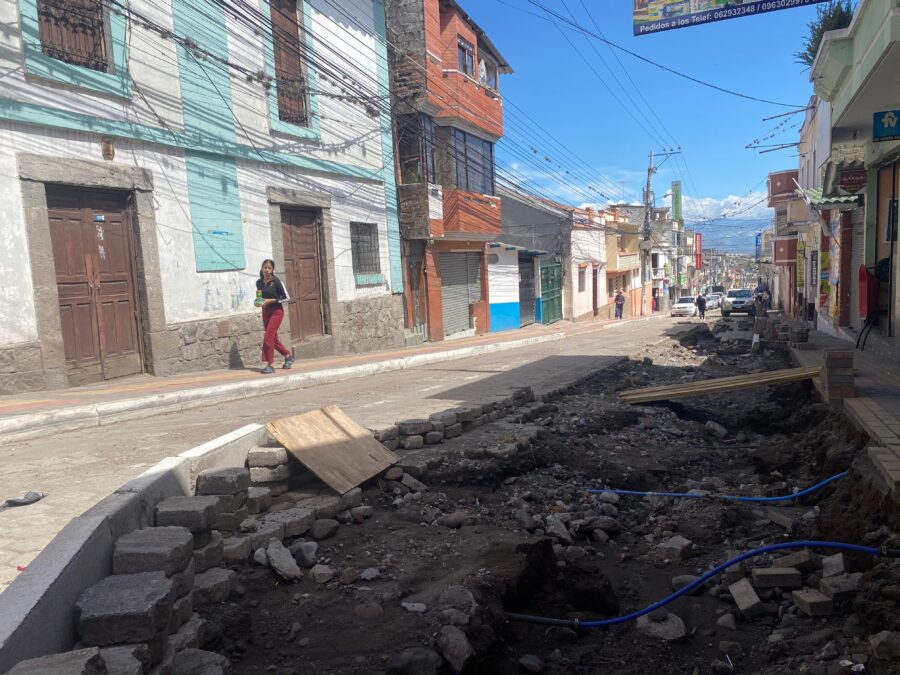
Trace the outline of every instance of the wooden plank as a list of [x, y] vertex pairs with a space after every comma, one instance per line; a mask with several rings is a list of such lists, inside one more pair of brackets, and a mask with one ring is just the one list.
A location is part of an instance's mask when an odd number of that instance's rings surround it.
[[784, 384], [819, 377], [820, 367], [814, 367], [795, 368], [714, 379], [678, 385], [670, 385], [623, 391], [619, 395], [620, 402], [632, 404], [661, 400], [668, 400], [721, 393], [777, 384]]
[[374, 438], [371, 432], [355, 422], [337, 406], [330, 405], [320, 409], [270, 422], [266, 428], [293, 456], [323, 481], [339, 493], [343, 494], [393, 465], [400, 459]]

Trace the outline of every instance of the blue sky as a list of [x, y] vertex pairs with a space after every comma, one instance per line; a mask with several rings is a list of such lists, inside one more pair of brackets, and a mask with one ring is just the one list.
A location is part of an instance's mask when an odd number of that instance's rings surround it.
[[[790, 108], [750, 101], [702, 87], [618, 51], [616, 57], [607, 46], [563, 26], [564, 36], [542, 11], [527, 0], [469, 0], [462, 5], [482, 27], [516, 72], [501, 79], [501, 92], [505, 99], [506, 135], [497, 151], [498, 165], [574, 204], [622, 197], [623, 186], [628, 200], [638, 199], [645, 176], [649, 152], [681, 146], [684, 155], [667, 159], [655, 176], [654, 192], [660, 201], [672, 179], [683, 180], [687, 218], [707, 217], [749, 209], [732, 220], [700, 226], [706, 233], [706, 245], [745, 251], [752, 248], [754, 234], [772, 213], [763, 205], [750, 206], [761, 198], [768, 172], [798, 166], [795, 149], [764, 154], [744, 148], [750, 142], [775, 133], [760, 143], [796, 142], [802, 114], [764, 122], [762, 118], [785, 112]], [[540, 0], [543, 4], [567, 17], [573, 12], [577, 23], [634, 52], [693, 77], [758, 98], [805, 106], [812, 92], [808, 69], [794, 62], [793, 53], [803, 48], [808, 22], [815, 17], [815, 6], [774, 12], [636, 37], [632, 35], [631, 0]]]

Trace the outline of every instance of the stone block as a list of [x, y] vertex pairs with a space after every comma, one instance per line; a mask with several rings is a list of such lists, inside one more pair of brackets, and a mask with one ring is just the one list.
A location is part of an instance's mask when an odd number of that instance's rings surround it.
[[210, 528], [217, 513], [218, 505], [218, 499], [213, 496], [203, 496], [197, 497], [180, 496], [168, 498], [157, 505], [157, 526], [173, 526], [186, 528], [196, 535], [199, 531], [206, 530]]
[[420, 435], [413, 435], [411, 436], [403, 436], [400, 438], [399, 445], [401, 448], [410, 450], [424, 448], [424, 438]]
[[[149, 671], [149, 675], [174, 675], [174, 666], [175, 650], [169, 642], [167, 635], [165, 640], [159, 642], [159, 657], [152, 656], [152, 660], [157, 664]], [[153, 648], [151, 648], [151, 655], [155, 654]]]
[[267, 489], [268, 489], [272, 498], [276, 497], [283, 494], [289, 490], [289, 481], [284, 480], [282, 481], [278, 481], [266, 483], [258, 483], [253, 485], [253, 487]]
[[174, 663], [174, 670], [175, 674], [218, 675], [230, 675], [233, 671], [229, 660], [218, 653], [191, 648], [187, 648], [175, 654]]
[[223, 540], [223, 561], [227, 564], [241, 564], [247, 561], [252, 553], [251, 540], [249, 536], [234, 536]]
[[765, 612], [762, 602], [750, 583], [746, 578], [744, 578], [730, 585], [728, 589], [734, 600], [737, 607], [744, 618], [750, 620], [760, 615]]
[[795, 568], [781, 567], [774, 567], [770, 568], [755, 568], [751, 570], [752, 583], [755, 587], [762, 588], [798, 588], [802, 586], [802, 576], [799, 570]]
[[250, 449], [248, 453], [248, 465], [251, 469], [255, 467], [276, 467], [280, 465], [288, 463], [288, 456], [285, 447], [268, 447], [258, 446]]
[[791, 567], [797, 569], [802, 573], [808, 573], [817, 570], [822, 566], [821, 557], [814, 553], [808, 549], [803, 549], [778, 558], [773, 563], [773, 567]]
[[826, 577], [842, 575], [847, 572], [843, 553], [839, 553], [829, 556], [822, 557], [822, 577]]
[[173, 598], [177, 599], [182, 598], [190, 593], [192, 588], [196, 571], [196, 565], [192, 559], [185, 569], [175, 574], [170, 577], [173, 584]]
[[328, 519], [318, 519], [313, 523], [311, 535], [316, 539], [320, 540], [329, 538], [337, 532], [340, 524], [336, 520]]
[[396, 425], [395, 425], [383, 429], [375, 430], [373, 433], [375, 439], [383, 443], [386, 441], [397, 440], [399, 431]]
[[398, 430], [400, 435], [403, 436], [422, 435], [427, 433], [432, 430], [432, 424], [430, 420], [424, 419], [410, 419], [402, 421], [397, 424]]
[[86, 590], [76, 603], [76, 612], [78, 631], [83, 643], [92, 646], [105, 646], [149, 641], [162, 631], [167, 631], [173, 606], [173, 582], [162, 572], [148, 572], [138, 574], [112, 575]]
[[362, 503], [362, 488], [356, 487], [343, 494], [341, 497], [341, 502], [343, 509], [351, 509], [361, 505]]
[[[258, 524], [256, 531], [250, 534], [250, 543], [252, 550], [264, 547], [268, 544], [269, 540], [274, 538], [279, 539], [284, 539], [284, 523], [276, 521], [263, 521]], [[267, 518], [273, 514], [268, 514]]]
[[193, 537], [189, 529], [182, 527], [150, 527], [140, 530], [136, 530], [119, 538], [116, 542], [113, 557], [113, 574], [132, 574], [145, 572], [162, 571], [167, 577], [185, 569], [191, 559], [191, 553], [193, 549]]
[[290, 466], [287, 463], [272, 467], [253, 467], [249, 469], [251, 480], [254, 484], [265, 483], [288, 480], [291, 476]]
[[891, 663], [897, 663], [900, 659], [900, 633], [884, 630], [868, 638], [871, 652], [877, 659]]
[[431, 422], [443, 425], [443, 427], [449, 426], [457, 423], [457, 416], [455, 412], [449, 411], [445, 411], [432, 414], [429, 418]]
[[399, 445], [399, 438], [381, 441], [382, 445], [389, 451], [394, 451], [398, 449]]
[[484, 416], [480, 415], [469, 421], [462, 421], [462, 429], [464, 433], [468, 433], [484, 424]]
[[292, 544], [289, 549], [295, 560], [299, 566], [309, 568], [316, 564], [318, 556], [318, 543], [311, 541], [304, 541]]
[[217, 496], [218, 502], [218, 513], [231, 513], [240, 509], [245, 506], [247, 499], [247, 492], [240, 492], [232, 495], [221, 495]]
[[95, 647], [30, 659], [21, 662], [8, 671], [7, 675], [106, 675], [108, 671], [99, 649]]
[[425, 435], [424, 441], [426, 445], [433, 445], [442, 442], [444, 435], [444, 431], [431, 431]]
[[221, 531], [232, 532], [238, 529], [242, 521], [246, 519], [249, 514], [248, 506], [244, 506], [239, 509], [231, 513], [219, 513], [214, 520], [213, 527], [217, 530]]
[[269, 509], [272, 502], [272, 493], [269, 488], [249, 487], [246, 503], [249, 514], [259, 514]]
[[463, 433], [463, 428], [462, 423], [455, 423], [455, 424], [446, 426], [444, 430], [444, 437], [447, 439], [451, 439], [459, 436]]
[[106, 667], [106, 672], [110, 675], [142, 675], [150, 665], [150, 658], [149, 649], [143, 644], [102, 648], [100, 652]]
[[265, 551], [269, 567], [279, 575], [283, 579], [287, 581], [297, 582], [303, 579], [304, 576], [292, 554], [278, 539], [271, 539]]
[[[726, 584], [729, 585], [737, 582], [746, 577], [746, 567], [743, 561], [726, 569], [723, 575]], [[740, 551], [730, 551], [726, 557], [730, 560], [740, 555]]]
[[317, 495], [298, 500], [295, 505], [313, 509], [317, 519], [332, 518], [342, 511], [346, 509], [341, 498], [335, 495]]
[[221, 568], [213, 568], [196, 576], [192, 596], [193, 604], [195, 608], [223, 602], [227, 600], [234, 586], [237, 576], [234, 571]]
[[843, 604], [852, 601], [857, 594], [859, 582], [863, 573], [856, 573], [825, 577], [820, 580], [819, 591], [833, 600], [837, 604]]
[[665, 558], [672, 560], [686, 560], [690, 555], [694, 546], [691, 541], [679, 535], [675, 535], [668, 540], [658, 545], [657, 548], [658, 553]]
[[197, 476], [196, 491], [198, 495], [225, 495], [234, 494], [245, 491], [250, 487], [250, 473], [248, 469], [241, 467], [232, 467], [221, 469], [211, 469], [203, 471]]
[[224, 540], [220, 531], [216, 530], [211, 532], [210, 541], [205, 546], [195, 549], [193, 553], [193, 558], [197, 573], [201, 573], [220, 564], [223, 558]]
[[186, 649], [199, 647], [199, 637], [206, 622], [197, 615], [194, 614], [182, 625], [178, 631], [170, 636], [170, 643], [173, 649], [176, 653]]
[[169, 630], [170, 634], [177, 632], [191, 617], [193, 613], [193, 604], [192, 593], [176, 600], [173, 606], [172, 614], [170, 619]]
[[792, 600], [799, 610], [811, 617], [826, 616], [833, 614], [833, 600], [817, 590], [807, 589], [792, 591]]
[[792, 532], [796, 526], [796, 517], [799, 513], [795, 510], [789, 510], [784, 508], [770, 507], [765, 510], [766, 517], [772, 522], [782, 527], [788, 532]]
[[267, 514], [264, 517], [264, 522], [275, 523], [280, 523], [283, 528], [283, 534], [281, 538], [291, 538], [300, 536], [309, 531], [315, 520], [315, 513], [313, 509], [302, 507], [293, 507], [285, 510]]

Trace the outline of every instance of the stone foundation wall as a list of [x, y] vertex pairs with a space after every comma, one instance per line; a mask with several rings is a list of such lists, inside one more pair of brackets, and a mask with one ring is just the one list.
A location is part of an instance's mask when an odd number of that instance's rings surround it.
[[334, 318], [333, 332], [335, 339], [335, 348], [337, 353], [359, 353], [405, 346], [404, 328], [403, 295], [394, 295], [360, 299], [342, 303], [338, 303]]
[[65, 375], [61, 374], [62, 380], [58, 381], [60, 374], [50, 370], [44, 371], [41, 344], [37, 341], [0, 347], [0, 394], [13, 394], [65, 386]]
[[148, 363], [154, 363], [153, 373], [157, 376], [217, 369], [254, 367], [259, 366], [263, 329], [259, 313], [254, 313], [225, 318], [179, 324], [168, 327], [164, 334], [150, 337], [156, 353], [147, 357]]

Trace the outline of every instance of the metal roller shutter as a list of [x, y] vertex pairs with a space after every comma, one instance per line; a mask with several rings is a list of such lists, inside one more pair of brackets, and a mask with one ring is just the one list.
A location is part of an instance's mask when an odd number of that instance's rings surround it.
[[856, 331], [861, 330], [863, 321], [859, 317], [859, 278], [858, 271], [861, 265], [865, 264], [865, 208], [857, 208], [852, 211], [852, 238], [851, 265], [850, 324]]
[[440, 258], [441, 292], [442, 300], [442, 313], [444, 325], [444, 335], [447, 336], [470, 329], [469, 304], [481, 298], [480, 275], [480, 255], [476, 253], [441, 253]]

